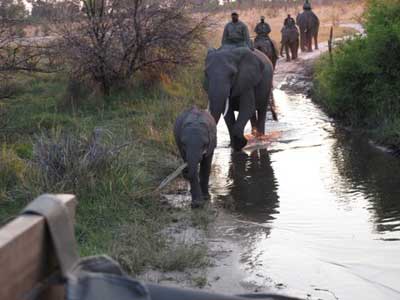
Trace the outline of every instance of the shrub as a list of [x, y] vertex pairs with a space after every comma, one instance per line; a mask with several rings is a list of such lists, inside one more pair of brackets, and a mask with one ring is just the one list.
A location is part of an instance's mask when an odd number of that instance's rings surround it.
[[335, 51], [332, 62], [325, 56], [316, 67], [316, 91], [318, 100], [325, 106], [330, 114], [342, 120], [347, 124], [375, 129], [387, 125], [397, 118], [400, 112], [400, 0], [370, 0], [368, 8], [365, 15], [367, 36], [352, 39], [339, 46]]

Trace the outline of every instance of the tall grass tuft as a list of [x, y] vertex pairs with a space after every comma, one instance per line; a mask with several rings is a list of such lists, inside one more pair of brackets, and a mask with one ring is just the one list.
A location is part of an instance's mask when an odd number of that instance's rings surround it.
[[7, 191], [11, 191], [12, 189], [23, 181], [24, 175], [26, 168], [26, 163], [22, 159], [18, 157], [16, 153], [5, 145], [0, 148], [0, 199], [6, 196]]
[[42, 187], [48, 190], [76, 190], [81, 185], [89, 186], [95, 184], [97, 178], [101, 176], [107, 171], [113, 162], [118, 156], [123, 145], [116, 145], [111, 142], [107, 143], [105, 139], [113, 140], [111, 132], [100, 129], [95, 129], [89, 137], [79, 136], [69, 133], [54, 133], [50, 136], [42, 135], [37, 138], [33, 148], [33, 162], [38, 169], [42, 180]]

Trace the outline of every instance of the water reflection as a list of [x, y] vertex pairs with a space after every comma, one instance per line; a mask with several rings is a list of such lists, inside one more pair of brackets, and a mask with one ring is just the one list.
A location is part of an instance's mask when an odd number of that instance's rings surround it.
[[[280, 132], [281, 136], [266, 149], [258, 150], [249, 154], [243, 153], [231, 153], [223, 127], [217, 130], [220, 143], [215, 155], [212, 189], [216, 202], [234, 213], [234, 220], [218, 219], [218, 237], [224, 237], [235, 243], [229, 248], [238, 249], [232, 257], [232, 261], [224, 261], [222, 274], [230, 274], [230, 278], [218, 280], [218, 286], [232, 286], [232, 282], [255, 284], [259, 290], [283, 289], [285, 293], [310, 299], [361, 299], [365, 300], [388, 299], [400, 299], [400, 258], [397, 254], [400, 249], [400, 176], [400, 161], [371, 147], [364, 138], [344, 133], [334, 128], [325, 114], [307, 98], [302, 95], [291, 95], [277, 89], [275, 94], [281, 113], [280, 122], [267, 125], [267, 130]], [[244, 292], [238, 287], [235, 292]], [[220, 275], [217, 268], [215, 274]]]
[[231, 164], [228, 175], [232, 182], [229, 187], [231, 199], [231, 208], [236, 212], [240, 213], [241, 217], [250, 221], [263, 223], [273, 219], [277, 211], [278, 203], [277, 184], [271, 164], [270, 157], [266, 149], [261, 149], [251, 152], [249, 155], [244, 152], [238, 152], [232, 153]]
[[400, 168], [400, 160], [369, 145], [365, 137], [353, 135], [348, 133], [338, 131], [336, 137], [336, 142], [333, 147], [332, 154], [332, 159], [336, 164], [338, 172], [341, 176], [347, 179], [349, 184], [348, 191], [357, 192], [362, 192], [368, 201], [369, 205], [367, 208], [371, 211], [374, 216], [375, 230], [382, 233], [393, 231], [400, 231], [400, 176], [398, 176]]

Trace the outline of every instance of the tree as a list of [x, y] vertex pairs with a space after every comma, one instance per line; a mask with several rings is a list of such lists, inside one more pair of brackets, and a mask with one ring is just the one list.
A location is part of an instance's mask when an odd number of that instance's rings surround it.
[[188, 12], [186, 1], [178, 0], [163, 1], [145, 0], [83, 0], [84, 14], [83, 18], [72, 24], [60, 24], [61, 48], [71, 69], [72, 76], [91, 81], [99, 85], [104, 94], [109, 94], [111, 88], [114, 84], [132, 78], [137, 71], [163, 66], [170, 68], [192, 62], [196, 48], [203, 42], [203, 35], [207, 25], [207, 18], [197, 19]]
[[63, 20], [78, 16], [80, 12], [80, 0], [65, 0], [61, 1], [51, 0], [27, 0], [32, 4], [32, 9], [31, 14], [33, 18], [38, 19], [54, 20], [58, 19], [59, 20], [63, 19]]
[[7, 19], [8, 20], [19, 20], [24, 19], [27, 15], [27, 11], [24, 2], [21, 0], [1, 0], [0, 5], [0, 19], [3, 20]]

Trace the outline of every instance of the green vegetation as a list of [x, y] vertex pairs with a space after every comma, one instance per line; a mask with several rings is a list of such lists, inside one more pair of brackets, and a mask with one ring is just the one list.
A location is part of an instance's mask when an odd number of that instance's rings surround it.
[[188, 267], [197, 267], [206, 265], [206, 249], [203, 245], [175, 244], [167, 240], [161, 232], [170, 222], [183, 218], [195, 226], [206, 227], [206, 220], [196, 212], [180, 211], [164, 207], [160, 203], [158, 194], [153, 192], [161, 180], [180, 164], [173, 138], [172, 127], [177, 114], [192, 104], [205, 107], [206, 103], [201, 83], [201, 66], [190, 69], [182, 69], [177, 77], [173, 79], [165, 75], [161, 76], [161, 82], [149, 88], [138, 82], [112, 90], [110, 96], [104, 96], [70, 81], [62, 75], [36, 75], [32, 78], [16, 74], [16, 80], [12, 82], [18, 92], [11, 97], [0, 100], [0, 222], [5, 222], [20, 211], [27, 203], [43, 192], [76, 193], [79, 202], [77, 214], [76, 234], [82, 256], [107, 253], [119, 260], [129, 272], [138, 273], [149, 267], [165, 270], [182, 270]]
[[398, 147], [400, 146], [400, 18], [400, 0], [370, 0], [365, 15], [365, 26], [367, 33], [367, 37], [357, 37], [343, 43], [335, 50], [332, 61], [328, 56], [323, 57], [316, 67], [315, 84], [316, 100], [320, 102], [329, 114], [343, 121], [345, 125], [363, 128], [372, 134], [379, 142]]

